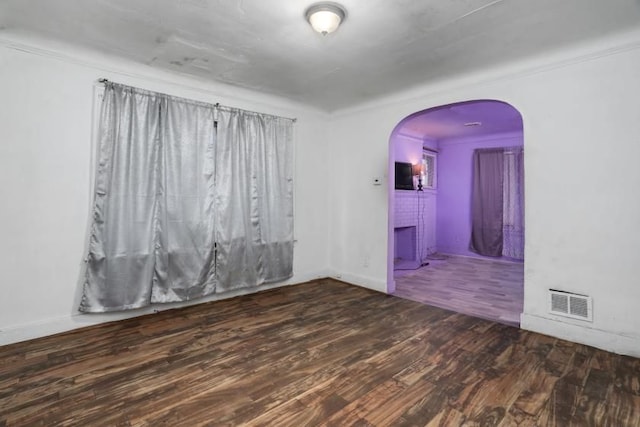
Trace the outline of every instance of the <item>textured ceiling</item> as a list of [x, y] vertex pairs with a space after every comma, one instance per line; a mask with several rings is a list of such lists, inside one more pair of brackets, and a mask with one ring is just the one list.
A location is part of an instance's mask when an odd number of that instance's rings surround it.
[[348, 11], [348, 18], [338, 31], [325, 37], [313, 32], [302, 16], [312, 1], [268, 0], [0, 0], [0, 34], [31, 33], [127, 58], [149, 65], [286, 97], [329, 111], [353, 105], [420, 84], [467, 71], [510, 61], [637, 26], [640, 21], [640, 0], [340, 0]]
[[[404, 120], [398, 129], [398, 133], [422, 139], [427, 138], [440, 141], [451, 138], [466, 137], [476, 137], [511, 132], [523, 132], [522, 115], [512, 106], [503, 102], [487, 100], [481, 100], [454, 104], [430, 109], [416, 114]], [[474, 126], [464, 126], [471, 123], [478, 124]]]

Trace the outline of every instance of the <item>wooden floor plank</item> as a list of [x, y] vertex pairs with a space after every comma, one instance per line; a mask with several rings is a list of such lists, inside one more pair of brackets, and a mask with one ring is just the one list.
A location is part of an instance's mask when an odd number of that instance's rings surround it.
[[395, 271], [396, 290], [393, 295], [412, 300], [513, 326], [519, 326], [524, 300], [524, 263], [483, 258], [477, 258], [449, 255], [442, 255], [437, 259], [429, 260], [429, 264], [413, 271]]
[[0, 426], [47, 425], [93, 426], [202, 425], [297, 426], [455, 426], [459, 425], [542, 426], [593, 425], [640, 426], [640, 361], [507, 326], [363, 289], [332, 280], [317, 281], [83, 329], [0, 348]]

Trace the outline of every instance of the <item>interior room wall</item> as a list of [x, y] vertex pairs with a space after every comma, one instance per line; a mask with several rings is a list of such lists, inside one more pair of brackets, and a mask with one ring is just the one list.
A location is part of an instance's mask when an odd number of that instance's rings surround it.
[[[640, 179], [640, 145], [636, 143], [640, 130], [640, 82], [636, 75], [640, 65], [640, 31], [616, 35], [492, 70], [484, 70], [407, 91], [354, 108], [334, 113], [331, 117], [273, 97], [151, 70], [147, 67], [75, 50], [69, 54], [12, 43], [0, 42], [0, 126], [4, 143], [0, 145], [1, 208], [0, 213], [0, 283], [4, 296], [0, 301], [0, 344], [93, 323], [116, 319], [120, 316], [75, 316], [78, 284], [90, 198], [91, 111], [93, 107], [93, 84], [100, 77], [192, 98], [299, 118], [296, 128], [296, 235], [295, 282], [329, 274], [354, 284], [386, 292], [390, 271], [387, 257], [393, 213], [388, 211], [391, 188], [373, 185], [373, 178], [387, 178], [391, 158], [389, 138], [396, 125], [410, 114], [436, 106], [477, 99], [496, 99], [510, 103], [522, 113], [524, 121], [526, 188], [525, 306], [522, 321], [523, 328], [640, 357], [640, 312], [636, 308], [640, 292], [637, 282], [637, 249], [640, 245], [640, 200], [635, 196]], [[547, 309], [547, 291], [550, 287], [593, 296], [594, 318], [592, 323], [552, 316]]]
[[0, 45], [0, 130], [2, 137], [0, 148], [0, 174], [2, 207], [0, 211], [0, 306], [0, 345], [92, 324], [143, 314], [175, 306], [160, 306], [123, 313], [99, 315], [78, 315], [76, 311], [80, 293], [80, 277], [91, 198], [92, 174], [92, 120], [96, 82], [100, 78], [184, 97], [298, 119], [295, 125], [295, 225], [294, 275], [289, 281], [275, 286], [306, 281], [328, 275], [328, 191], [324, 181], [328, 152], [325, 142], [326, 119], [324, 114], [279, 98], [221, 85], [215, 85], [116, 59], [58, 45], [52, 46], [41, 40], [1, 40]]
[[[329, 138], [333, 160], [330, 165], [331, 209], [331, 267], [342, 280], [384, 292], [392, 281], [392, 267], [387, 258], [393, 212], [388, 210], [391, 186], [373, 186], [371, 178], [387, 174], [391, 160], [389, 138], [396, 125], [408, 115], [432, 107], [470, 100], [493, 99], [509, 103], [521, 112], [524, 122], [526, 198], [525, 297], [521, 327], [622, 353], [640, 355], [640, 312], [636, 309], [640, 296], [636, 269], [640, 234], [640, 199], [634, 196], [640, 183], [640, 170], [637, 166], [640, 150], [637, 137], [640, 133], [640, 81], [636, 75], [640, 65], [640, 32], [617, 35], [492, 70], [484, 70], [455, 79], [417, 88], [347, 110], [338, 111], [331, 117]], [[559, 289], [593, 296], [593, 323], [554, 316], [548, 312], [548, 288]], [[358, 168], [352, 167], [357, 158]]]
[[[397, 262], [399, 257], [403, 259], [395, 268], [407, 269], [419, 267], [429, 254], [435, 252], [435, 219], [437, 199], [437, 190], [426, 189], [421, 193], [409, 190], [395, 190], [394, 205], [395, 214], [394, 229], [394, 250], [388, 255]], [[391, 136], [391, 146], [394, 162], [405, 162], [413, 164], [417, 164], [422, 161], [423, 148], [437, 149], [438, 145], [437, 141], [428, 137], [409, 136], [397, 131]], [[409, 251], [399, 245], [411, 245], [413, 250]], [[408, 240], [407, 227], [411, 229], [412, 236]], [[413, 252], [412, 257], [407, 258], [407, 252]], [[413, 184], [417, 186], [417, 180], [414, 180]], [[397, 229], [404, 230], [399, 233]], [[410, 260], [414, 262], [404, 262]]]
[[404, 162], [413, 164], [417, 164], [422, 158], [422, 151], [423, 143], [422, 139], [401, 134], [397, 134], [392, 137], [392, 142], [395, 162]]
[[479, 257], [483, 257], [469, 250], [471, 231], [471, 206], [473, 166], [473, 153], [474, 149], [523, 146], [523, 137], [522, 133], [510, 133], [478, 137], [453, 138], [440, 141], [438, 161], [438, 202], [436, 214], [436, 245], [439, 252], [450, 254]]

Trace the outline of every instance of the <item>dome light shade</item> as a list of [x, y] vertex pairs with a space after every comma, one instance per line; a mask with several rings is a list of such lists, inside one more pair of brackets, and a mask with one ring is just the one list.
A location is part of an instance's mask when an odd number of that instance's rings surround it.
[[327, 2], [322, 3], [316, 3], [308, 8], [305, 14], [306, 18], [314, 30], [324, 35], [334, 32], [344, 20], [346, 16], [345, 9], [337, 3]]

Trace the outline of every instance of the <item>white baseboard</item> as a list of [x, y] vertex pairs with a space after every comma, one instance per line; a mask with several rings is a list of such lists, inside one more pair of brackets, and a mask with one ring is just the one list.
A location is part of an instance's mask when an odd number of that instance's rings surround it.
[[387, 285], [386, 281], [358, 275], [347, 273], [338, 273], [334, 272], [330, 277], [334, 278], [341, 281], [358, 286], [373, 290], [384, 293], [387, 293]]
[[328, 270], [296, 275], [287, 281], [264, 285], [257, 288], [251, 288], [241, 289], [188, 302], [167, 304], [158, 304], [136, 310], [103, 314], [89, 314], [73, 313], [66, 316], [56, 317], [23, 324], [15, 325], [0, 329], [0, 346], [43, 337], [84, 327], [126, 319], [172, 309], [240, 296], [274, 288], [298, 284], [330, 276], [332, 272]]
[[527, 330], [559, 338], [578, 343], [587, 345], [618, 354], [640, 357], [640, 337], [635, 337], [613, 333], [607, 331], [575, 325], [556, 320], [534, 315], [523, 313], [521, 316], [521, 328]]
[[0, 346], [6, 345], [69, 331], [80, 328], [124, 319], [149, 314], [155, 312], [152, 310], [143, 309], [128, 312], [114, 313], [109, 315], [95, 314], [88, 315], [78, 314], [72, 314], [19, 325], [11, 326], [0, 330]]

